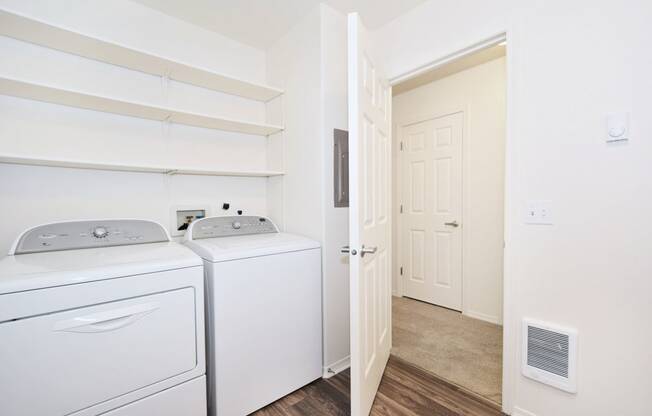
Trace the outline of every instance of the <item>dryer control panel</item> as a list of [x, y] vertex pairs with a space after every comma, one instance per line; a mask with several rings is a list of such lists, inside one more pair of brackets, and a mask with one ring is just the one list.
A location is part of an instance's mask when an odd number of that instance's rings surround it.
[[15, 255], [32, 253], [67, 250], [113, 246], [140, 244], [171, 241], [167, 232], [160, 224], [152, 221], [127, 219], [113, 219], [111, 220], [90, 220], [52, 223], [35, 227], [26, 231], [21, 235], [10, 253]]
[[245, 235], [271, 233], [278, 233], [278, 229], [272, 221], [265, 217], [253, 216], [222, 216], [220, 217], [208, 217], [192, 222], [186, 234], [186, 239], [189, 240]]

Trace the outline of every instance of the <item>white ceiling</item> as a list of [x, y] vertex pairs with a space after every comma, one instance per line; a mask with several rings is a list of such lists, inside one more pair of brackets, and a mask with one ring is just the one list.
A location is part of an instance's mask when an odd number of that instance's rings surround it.
[[426, 0], [134, 0], [153, 9], [221, 34], [238, 41], [264, 50], [289, 31], [289, 29], [319, 3], [323, 2], [344, 13], [355, 11], [359, 12], [366, 26], [370, 29], [377, 28], [418, 5]]

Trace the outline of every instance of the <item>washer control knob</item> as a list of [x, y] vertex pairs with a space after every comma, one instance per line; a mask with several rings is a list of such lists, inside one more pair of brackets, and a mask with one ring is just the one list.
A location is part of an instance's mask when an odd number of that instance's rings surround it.
[[241, 223], [237, 221], [236, 221], [232, 223], [232, 227], [235, 229], [240, 229], [241, 227]]
[[94, 237], [99, 238], [103, 238], [107, 237], [108, 233], [108, 231], [105, 227], [101, 227], [101, 226], [93, 229], [92, 234]]

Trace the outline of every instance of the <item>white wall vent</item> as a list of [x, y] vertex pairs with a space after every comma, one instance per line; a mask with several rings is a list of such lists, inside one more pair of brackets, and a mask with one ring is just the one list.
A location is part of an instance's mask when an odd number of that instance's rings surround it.
[[523, 324], [523, 337], [522, 372], [524, 376], [574, 394], [577, 390], [577, 379], [576, 375], [577, 361], [577, 331], [556, 327], [540, 322], [524, 319]]

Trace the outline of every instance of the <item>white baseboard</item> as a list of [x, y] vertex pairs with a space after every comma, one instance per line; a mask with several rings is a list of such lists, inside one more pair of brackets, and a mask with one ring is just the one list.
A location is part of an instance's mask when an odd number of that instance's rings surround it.
[[463, 314], [467, 316], [472, 318], [481, 320], [495, 324], [499, 325], [503, 325], [499, 317], [488, 315], [483, 313], [470, 310], [468, 310], [463, 312]]
[[511, 416], [537, 416], [533, 413], [520, 408], [517, 406], [515, 406], [512, 413], [511, 412]]
[[350, 366], [350, 355], [344, 358], [324, 367], [323, 370], [323, 378], [329, 378], [349, 368]]

